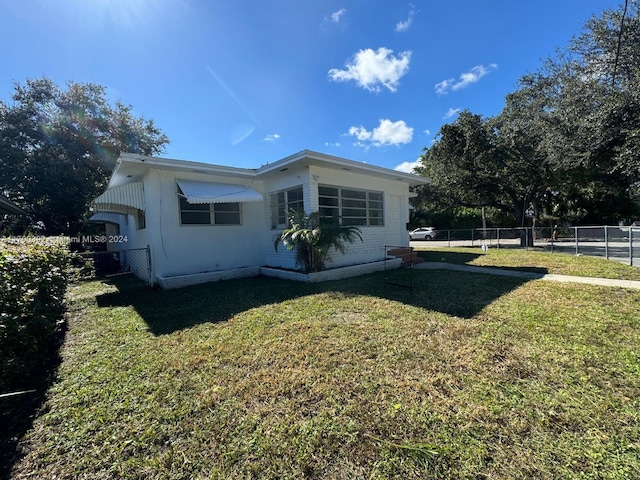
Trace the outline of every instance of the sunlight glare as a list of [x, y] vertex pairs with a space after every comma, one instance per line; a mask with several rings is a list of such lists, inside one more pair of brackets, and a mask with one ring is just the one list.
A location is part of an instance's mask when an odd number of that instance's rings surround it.
[[133, 29], [148, 25], [152, 19], [154, 12], [154, 7], [158, 4], [152, 0], [75, 0], [72, 7], [76, 18], [86, 20], [85, 26], [94, 28], [99, 27], [111, 26]]

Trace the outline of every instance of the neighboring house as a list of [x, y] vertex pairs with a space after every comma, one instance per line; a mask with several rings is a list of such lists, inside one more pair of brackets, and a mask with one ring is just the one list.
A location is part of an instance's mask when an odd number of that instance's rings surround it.
[[10, 200], [3, 195], [0, 195], [0, 214], [8, 214], [23, 215], [27, 214], [21, 208], [16, 205]]
[[128, 154], [122, 154], [118, 160], [106, 191], [92, 202], [96, 213], [91, 220], [105, 223], [107, 236], [120, 242], [109, 244], [109, 251], [149, 248], [150, 282], [168, 288], [218, 279], [257, 275], [262, 267], [296, 269], [293, 253], [284, 247], [274, 250], [274, 238], [286, 227], [286, 212], [292, 208], [309, 212], [320, 210], [323, 215], [341, 217], [343, 223], [360, 226], [363, 240], [349, 245], [347, 255], [335, 255], [328, 268], [369, 263], [385, 260], [385, 245], [408, 246], [407, 224], [409, 217], [409, 187], [429, 183], [426, 178], [306, 150], [256, 169], [249, 169]]

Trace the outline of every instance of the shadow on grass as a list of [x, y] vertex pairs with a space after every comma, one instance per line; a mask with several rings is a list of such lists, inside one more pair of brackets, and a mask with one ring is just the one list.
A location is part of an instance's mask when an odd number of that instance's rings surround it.
[[474, 252], [454, 252], [434, 250], [416, 250], [417, 256], [428, 262], [444, 262], [458, 264], [468, 264], [482, 255], [483, 254], [477, 253], [477, 247]]
[[20, 394], [0, 398], [0, 479], [9, 479], [12, 468], [21, 455], [18, 449], [18, 444], [28, 430], [32, 428], [33, 421], [44, 403], [47, 391], [54, 381], [56, 371], [61, 362], [60, 351], [66, 332], [66, 327], [63, 327], [58, 334], [57, 340], [48, 352], [43, 352], [41, 364], [25, 382], [28, 387], [19, 389]]
[[225, 321], [243, 311], [269, 304], [276, 303], [315, 292], [309, 285], [260, 277], [214, 282], [172, 290], [151, 289], [132, 276], [112, 277], [107, 281], [115, 286], [119, 291], [98, 296], [97, 300], [99, 307], [133, 306], [136, 311], [144, 320], [152, 332], [157, 335], [167, 334], [202, 323]]
[[167, 291], [150, 289], [132, 277], [118, 277], [109, 280], [119, 291], [98, 296], [97, 300], [99, 307], [132, 306], [144, 320], [153, 334], [162, 335], [204, 323], [225, 321], [237, 314], [253, 308], [323, 292], [338, 292], [348, 295], [364, 295], [392, 300], [422, 308], [464, 318], [471, 318], [496, 299], [526, 283], [528, 279], [441, 270], [402, 269], [394, 272], [394, 283], [405, 285], [413, 284], [411, 289], [385, 283], [386, 273], [382, 272], [338, 281], [309, 284], [264, 277], [222, 281]]
[[[428, 262], [444, 262], [453, 264], [475, 266], [472, 262], [484, 254], [477, 253], [477, 248], [475, 248], [476, 252], [453, 252], [432, 250], [430, 251], [416, 251], [417, 256]], [[528, 272], [541, 275], [540, 276], [548, 273], [547, 268], [522, 266], [517, 267], [499, 266], [501, 267], [491, 266], [485, 266], [482, 268], [498, 268], [507, 271]]]

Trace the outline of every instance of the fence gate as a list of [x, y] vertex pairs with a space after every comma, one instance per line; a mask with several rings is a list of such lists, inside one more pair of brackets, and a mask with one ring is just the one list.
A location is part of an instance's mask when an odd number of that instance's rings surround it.
[[91, 260], [95, 269], [96, 275], [109, 275], [129, 272], [133, 274], [150, 285], [152, 284], [151, 277], [151, 264], [149, 247], [132, 249], [109, 252], [86, 252], [81, 254], [83, 257]]

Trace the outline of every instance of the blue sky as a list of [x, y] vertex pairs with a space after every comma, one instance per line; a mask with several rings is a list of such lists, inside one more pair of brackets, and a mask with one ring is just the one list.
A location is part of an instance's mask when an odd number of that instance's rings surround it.
[[69, 80], [106, 85], [110, 97], [133, 105], [135, 114], [153, 120], [171, 139], [165, 157], [252, 168], [283, 158], [305, 148], [389, 168], [407, 168], [433, 140], [442, 124], [453, 121], [460, 108], [488, 116], [501, 112], [506, 94], [515, 90], [519, 77], [540, 67], [540, 63], [581, 31], [586, 19], [606, 8], [618, 8], [619, 0], [512, 0], [404, 1], [324, 0], [0, 0], [0, 38], [3, 52], [0, 70], [0, 98], [8, 102], [15, 83], [46, 75], [61, 86]]

